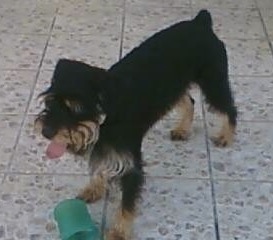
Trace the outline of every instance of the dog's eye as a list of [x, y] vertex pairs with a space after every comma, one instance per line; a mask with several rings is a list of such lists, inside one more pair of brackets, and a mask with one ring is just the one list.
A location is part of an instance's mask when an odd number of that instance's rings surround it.
[[83, 111], [83, 107], [80, 105], [75, 105], [73, 109], [73, 111], [77, 114], [81, 114]]
[[52, 100], [47, 100], [47, 98], [44, 102], [45, 108], [45, 110], [49, 110], [51, 108], [52, 104]]
[[65, 104], [70, 111], [75, 114], [81, 114], [83, 111], [83, 106], [78, 102], [77, 101], [65, 100]]

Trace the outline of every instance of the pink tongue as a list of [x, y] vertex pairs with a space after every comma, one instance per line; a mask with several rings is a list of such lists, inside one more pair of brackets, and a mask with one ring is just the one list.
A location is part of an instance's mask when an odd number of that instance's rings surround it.
[[57, 143], [53, 141], [48, 145], [46, 152], [47, 157], [51, 159], [58, 158], [62, 156], [66, 150], [67, 145], [66, 144], [58, 143]]

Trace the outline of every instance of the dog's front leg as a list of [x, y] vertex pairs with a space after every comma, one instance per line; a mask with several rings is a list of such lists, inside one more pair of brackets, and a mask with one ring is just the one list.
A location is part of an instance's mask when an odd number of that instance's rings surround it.
[[122, 200], [121, 205], [118, 211], [115, 216], [113, 224], [110, 229], [106, 234], [106, 240], [130, 240], [132, 236], [132, 230], [133, 224], [136, 214], [136, 209], [137, 201], [140, 197], [142, 186], [144, 181], [144, 177], [142, 171], [138, 169], [132, 169], [121, 178]]
[[80, 194], [76, 197], [83, 200], [88, 203], [93, 203], [101, 199], [104, 195], [106, 191], [107, 185], [107, 178], [102, 174], [96, 174], [91, 177], [90, 182], [80, 193]]

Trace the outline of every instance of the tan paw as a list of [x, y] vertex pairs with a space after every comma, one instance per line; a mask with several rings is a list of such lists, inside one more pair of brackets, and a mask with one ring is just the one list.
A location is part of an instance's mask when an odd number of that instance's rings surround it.
[[123, 234], [114, 229], [113, 230], [109, 230], [106, 234], [105, 236], [105, 240], [129, 240], [129, 238], [125, 238], [127, 237]]
[[220, 147], [227, 147], [231, 145], [233, 141], [232, 137], [228, 136], [228, 137], [225, 135], [219, 135], [221, 136], [216, 136], [211, 138], [211, 139], [215, 146]]
[[81, 192], [79, 194], [77, 197], [77, 198], [82, 200], [86, 202], [87, 203], [93, 203], [101, 199], [102, 197], [102, 196], [92, 189], [87, 188], [85, 189]]
[[174, 141], [183, 141], [188, 140], [189, 136], [190, 135], [188, 131], [175, 129], [173, 130], [171, 130], [170, 135], [171, 140]]

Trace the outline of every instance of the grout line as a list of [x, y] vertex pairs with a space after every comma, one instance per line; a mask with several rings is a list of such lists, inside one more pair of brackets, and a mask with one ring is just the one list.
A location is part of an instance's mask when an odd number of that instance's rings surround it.
[[91, 175], [87, 173], [69, 173], [51, 172], [29, 172], [11, 171], [2, 171], [4, 172], [0, 172], [0, 174], [14, 175], [29, 176], [60, 176], [64, 177], [65, 176], [79, 176], [86, 177]]
[[[23, 126], [25, 123], [26, 119], [28, 115], [27, 115], [30, 103], [34, 94], [34, 90], [40, 74], [41, 70], [41, 68], [46, 52], [51, 36], [52, 31], [56, 20], [58, 9], [59, 8], [56, 8], [55, 15], [52, 21], [52, 22], [48, 36], [45, 46], [43, 50], [40, 62], [38, 68], [33, 85], [32, 84], [30, 95], [28, 99], [27, 104], [25, 110], [23, 114], [23, 118], [20, 124], [19, 130], [17, 135], [16, 138], [15, 143], [13, 148], [13, 152], [10, 158], [9, 163], [7, 167], [7, 170], [10, 170], [16, 151], [20, 137], [22, 132]], [[6, 173], [3, 178], [2, 183], [4, 182], [6, 178]]]
[[[54, 176], [56, 175], [61, 176], [84, 176], [82, 177], [90, 176], [90, 174], [88, 173], [76, 173], [70, 172], [72, 173], [51, 172], [29, 172], [11, 171], [0, 171], [0, 174], [15, 175], [24, 175], [28, 176], [35, 175]], [[193, 180], [198, 180], [203, 181], [209, 180], [209, 178], [195, 177], [190, 177], [172, 176], [167, 176], [161, 175], [163, 176], [157, 175], [159, 176], [153, 175], [145, 175], [145, 178], [164, 179], [168, 179], [173, 180], [171, 179], [178, 180], [186, 180], [184, 181]]]
[[229, 78], [232, 78], [230, 77], [234, 78], [238, 77], [245, 78], [255, 78], [259, 77], [260, 78], [272, 78], [273, 76], [272, 74], [266, 75], [247, 75], [233, 74], [229, 74]]
[[208, 167], [210, 179], [211, 191], [212, 202], [213, 208], [214, 224], [215, 230], [215, 234], [216, 240], [220, 240], [219, 224], [217, 206], [215, 192], [215, 188], [213, 174], [211, 158], [210, 151], [210, 144], [209, 139], [208, 128], [206, 120], [206, 115], [205, 108], [203, 100], [203, 95], [201, 95], [202, 107], [203, 121], [205, 132], [205, 138], [206, 146], [208, 161]]
[[[233, 179], [227, 178], [216, 178], [213, 180], [217, 181], [235, 183], [272, 183], [273, 185], [273, 180], [265, 180], [249, 179], [245, 179], [231, 178]], [[145, 176], [146, 180], [147, 178], [154, 179], [158, 179], [173, 180], [190, 181], [208, 181], [211, 179], [207, 178], [200, 178], [196, 177], [191, 178], [187, 177], [181, 177], [157, 176]]]
[[29, 68], [0, 68], [0, 71], [19, 71], [34, 72], [35, 71], [36, 73], [37, 69]]
[[[233, 73], [229, 74], [229, 78], [234, 78], [238, 77], [247, 78], [258, 78], [256, 77], [263, 78], [272, 78], [273, 76], [273, 74], [259, 75], [255, 74], [251, 75], [243, 74], [231, 74]], [[1, 68], [0, 66], [0, 71], [23, 71], [30, 72], [37, 71], [37, 69], [29, 68]], [[47, 67], [43, 68], [43, 71], [53, 71], [54, 69], [54, 67], [50, 68], [45, 68]], [[238, 40], [240, 39], [235, 39]], [[243, 40], [242, 38], [241, 40]]]
[[[250, 120], [242, 119], [238, 117], [237, 122], [240, 123], [272, 123], [273, 121], [273, 120], [264, 120], [260, 119], [256, 120]], [[201, 120], [203, 119], [198, 119]]]
[[[238, 123], [264, 123], [268, 124], [273, 123], [273, 118], [272, 120], [268, 119], [269, 120], [257, 119], [243, 119], [239, 117], [238, 118]], [[25, 114], [23, 113], [19, 113], [13, 112], [15, 113], [10, 113], [0, 112], [0, 117], [9, 116], [20, 116]], [[166, 117], [166, 118], [159, 120], [156, 124], [158, 124], [163, 121], [178, 121], [181, 119], [177, 117]], [[33, 112], [28, 112], [27, 115], [27, 117], [33, 117], [37, 116], [37, 113]], [[198, 117], [195, 117], [194, 120], [194, 122], [202, 122], [203, 120], [203, 116], [202, 118]], [[151, 130], [153, 129], [152, 127]], [[157, 125], [153, 125], [155, 126]]]
[[5, 32], [4, 35], [9, 36], [7, 35], [12, 36], [21, 36], [19, 35], [24, 36], [48, 36], [49, 32], [47, 33], [39, 33], [23, 32], [16, 32], [18, 33], [10, 32]]
[[[53, 173], [47, 172], [49, 173], [43, 172], [30, 172], [28, 173], [16, 171], [0, 171], [0, 175], [10, 175], [31, 176], [50, 176], [71, 177], [88, 177], [91, 175], [88, 173], [63, 173], [57, 172]], [[167, 180], [192, 181], [207, 181], [211, 180], [208, 178], [194, 177], [190, 177], [170, 176], [161, 176], [145, 175], [146, 180], [147, 179]], [[268, 183], [273, 184], [273, 180], [252, 179], [226, 178], [216, 178], [213, 180], [221, 182], [238, 183]]]
[[123, 0], [123, 8], [122, 17], [121, 28], [121, 32], [120, 37], [121, 37], [120, 41], [119, 56], [119, 61], [122, 57], [123, 51], [124, 35], [125, 24], [126, 14], [126, 0]]
[[257, 10], [259, 14], [259, 15], [263, 28], [266, 38], [267, 42], [268, 42], [272, 58], [273, 58], [273, 47], [268, 33], [265, 22], [262, 15], [260, 8], [259, 8], [256, 0], [255, 1]]

